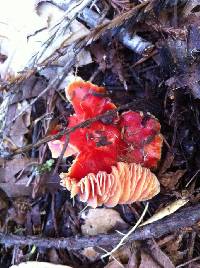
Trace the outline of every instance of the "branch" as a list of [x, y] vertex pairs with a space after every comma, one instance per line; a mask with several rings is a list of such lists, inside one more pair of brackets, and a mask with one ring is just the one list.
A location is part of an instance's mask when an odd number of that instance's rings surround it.
[[[43, 238], [35, 236], [22, 236], [7, 234], [0, 233], [0, 243], [9, 246], [17, 245], [19, 246], [30, 245], [34, 245], [37, 247], [51, 248], [54, 247], [59, 249], [62, 248], [66, 248], [69, 250], [80, 250], [81, 248], [92, 247], [104, 247], [111, 246], [113, 247], [119, 243], [121, 237], [117, 232], [113, 234], [103, 234], [95, 236], [89, 236], [77, 237], [79, 236], [56, 238]], [[133, 233], [129, 236], [128, 241], [129, 243], [136, 240], [144, 240], [153, 238], [157, 238], [175, 231], [177, 231], [181, 228], [191, 227], [197, 223], [200, 219], [200, 204], [188, 207], [161, 220], [145, 226], [144, 227], [140, 227]]]

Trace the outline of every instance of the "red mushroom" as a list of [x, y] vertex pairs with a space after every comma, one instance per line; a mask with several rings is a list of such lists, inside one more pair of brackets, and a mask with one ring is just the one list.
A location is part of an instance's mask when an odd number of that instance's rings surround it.
[[160, 124], [156, 118], [149, 114], [145, 114], [141, 112], [128, 111], [122, 114], [120, 118], [120, 127], [122, 130], [122, 137], [123, 141], [127, 144], [127, 148], [126, 161], [131, 162], [138, 163], [146, 167], [151, 168], [156, 168], [159, 161], [161, 157], [161, 151], [163, 139], [160, 133]]
[[103, 113], [109, 110], [115, 109], [116, 107], [106, 95], [105, 96], [106, 91], [104, 87], [99, 87], [89, 82], [85, 82], [81, 80], [80, 81], [76, 81], [70, 84], [66, 90], [66, 95], [68, 99], [69, 99], [73, 106], [76, 116], [84, 120], [95, 116]]
[[[158, 121], [150, 115], [146, 117], [141, 113], [130, 111], [118, 116], [111, 117], [109, 120], [99, 120], [84, 128], [79, 128], [70, 134], [68, 147], [65, 153], [65, 156], [75, 155], [76, 157], [67, 173], [61, 173], [62, 184], [71, 192], [71, 196], [79, 195], [81, 201], [86, 201], [93, 207], [103, 204], [110, 206], [144, 200], [151, 198], [159, 192], [159, 183], [155, 175], [148, 169], [141, 166], [152, 167], [156, 167], [159, 160], [161, 150], [162, 140], [160, 133], [160, 125]], [[94, 85], [89, 82], [78, 81], [71, 84], [66, 91], [66, 94], [70, 100], [76, 113], [69, 118], [69, 128], [85, 120], [115, 108], [115, 106], [110, 99], [105, 96], [105, 89]], [[52, 152], [52, 157], [58, 157], [63, 147], [65, 140], [64, 136], [58, 140], [49, 142], [49, 147]]]
[[[66, 91], [66, 95], [72, 104], [76, 113], [68, 118], [69, 122], [68, 127], [70, 128], [84, 121], [85, 120], [105, 112], [116, 108], [109, 98], [105, 97], [105, 90], [103, 87], [99, 87], [89, 82], [85, 82], [81, 80], [80, 81], [76, 81], [70, 84]], [[115, 150], [116, 148], [114, 140], [120, 140], [120, 132], [115, 125], [115, 121], [117, 121], [117, 116], [110, 117], [106, 120], [95, 122], [88, 127], [78, 129], [70, 134], [70, 138], [69, 140], [68, 147], [63, 157], [67, 157], [71, 155], [77, 155], [81, 150], [92, 149], [96, 147], [100, 148], [103, 143], [104, 148], [110, 150], [112, 146]], [[60, 154], [66, 139], [65, 135], [58, 140], [50, 141], [48, 144], [50, 149], [52, 153], [52, 158], [57, 158]], [[51, 133], [52, 135], [59, 132], [56, 128]], [[110, 146], [105, 147], [109, 142]]]

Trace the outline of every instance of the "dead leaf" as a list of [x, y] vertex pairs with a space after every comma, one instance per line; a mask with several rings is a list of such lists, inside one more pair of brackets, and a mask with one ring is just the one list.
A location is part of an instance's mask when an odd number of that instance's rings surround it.
[[147, 241], [148, 249], [151, 253], [151, 255], [156, 262], [160, 265], [162, 266], [160, 267], [169, 268], [175, 268], [174, 264], [172, 262], [168, 256], [163, 252], [155, 241], [155, 240], [152, 239]]
[[104, 45], [99, 42], [98, 43], [92, 44], [91, 47], [91, 51], [95, 58], [95, 60], [99, 65], [99, 70], [102, 70], [100, 71], [105, 72], [107, 68], [107, 70], [111, 70], [113, 74], [117, 75], [119, 79], [124, 85], [125, 88], [127, 89], [126, 83], [124, 70], [123, 65], [123, 58], [120, 58], [119, 48], [113, 46], [113, 48], [112, 49], [104, 48]]
[[[30, 195], [32, 190], [32, 186], [26, 186], [29, 179], [27, 175], [27, 172], [31, 172], [30, 171], [33, 165], [37, 163], [36, 159], [23, 157], [23, 159], [21, 156], [17, 156], [12, 160], [8, 160], [6, 161], [4, 166], [0, 168], [0, 188], [1, 188], [6, 192], [9, 197], [16, 197], [24, 195]], [[19, 178], [18, 177], [21, 172], [21, 174]]]
[[[177, 75], [172, 77], [166, 81], [166, 85], [170, 87], [183, 88], [187, 87], [191, 89], [192, 92], [194, 97], [199, 99], [200, 97], [200, 87], [198, 81], [199, 83], [200, 69], [198, 65], [194, 64], [191, 66], [189, 66], [188, 71], [181, 74], [182, 75]], [[200, 38], [199, 39], [200, 41]]]
[[167, 171], [168, 167], [169, 169], [174, 159], [174, 154], [172, 154], [172, 153], [168, 151], [163, 163], [162, 164], [160, 168], [159, 175], [159, 176]]
[[82, 213], [81, 218], [84, 219], [84, 223], [81, 227], [82, 233], [85, 235], [96, 235], [102, 233], [107, 233], [112, 230], [115, 229], [119, 229], [120, 226], [124, 228], [128, 226], [123, 220], [118, 212], [113, 209], [101, 208], [98, 208], [94, 209], [89, 209], [89, 211], [85, 212]]
[[187, 253], [187, 251], [181, 250], [182, 244], [183, 246], [184, 241], [183, 241], [185, 236], [184, 232], [179, 232], [178, 236], [177, 234], [176, 236], [175, 233], [173, 239], [167, 242], [164, 247], [165, 252], [169, 255], [173, 262], [173, 263], [177, 265], [178, 264], [183, 261], [186, 257]]
[[30, 210], [31, 207], [30, 200], [27, 199], [22, 197], [21, 197], [14, 199], [13, 205], [8, 211], [8, 221], [12, 220], [13, 221], [20, 225], [24, 225], [27, 221], [28, 214]]
[[9, 199], [5, 192], [0, 188], [0, 211], [7, 209], [8, 209], [9, 205]]
[[[70, 6], [66, 12], [56, 6], [49, 1], [25, 0], [21, 0], [21, 6], [11, 0], [8, 0], [5, 5], [2, 6], [0, 12], [1, 19], [0, 30], [1, 54], [4, 55], [4, 59], [0, 64], [0, 70], [1, 78], [6, 80], [13, 76], [15, 76], [27, 66], [31, 67], [35, 63], [35, 59], [41, 63], [57, 49], [60, 47], [64, 40], [73, 43], [73, 39], [78, 36], [88, 35], [89, 31], [86, 27], [75, 19], [76, 16], [91, 0], [76, 1], [76, 3]], [[88, 52], [84, 52], [87, 56], [83, 57], [91, 62], [91, 58]], [[13, 10], [18, 10], [18, 13], [10, 12], [11, 6]], [[44, 50], [44, 43], [46, 48]], [[88, 62], [83, 63], [87, 64]]]
[[[9, 105], [15, 104], [21, 102], [25, 100], [29, 100], [30, 99], [38, 96], [41, 92], [47, 85], [47, 80], [42, 77], [34, 75], [32, 75], [26, 79], [18, 86], [17, 91], [12, 97], [9, 101]], [[11, 120], [10, 121], [8, 117], [7, 122], [8, 124]], [[11, 119], [13, 119], [12, 117]], [[10, 110], [10, 107], [9, 108]], [[9, 110], [8, 111], [9, 113]]]
[[141, 262], [139, 268], [162, 268], [162, 266], [158, 265], [151, 256], [143, 251], [142, 250], [141, 257]]
[[19, 156], [16, 156], [14, 159], [6, 161], [5, 165], [4, 167], [0, 167], [0, 182], [10, 182], [14, 183], [16, 180], [16, 179], [15, 175], [19, 173], [22, 170], [29, 167], [29, 169], [32, 165], [37, 163], [37, 160], [32, 158], [28, 158]]
[[114, 260], [110, 262], [105, 266], [103, 267], [105, 268], [123, 268], [124, 266], [119, 262], [115, 260]]
[[52, 249], [49, 249], [48, 254], [48, 260], [52, 263], [62, 263], [60, 258], [59, 255], [58, 251], [54, 248], [50, 248]]
[[[110, 258], [110, 261], [114, 260], [113, 259], [113, 258], [118, 261], [121, 265], [125, 265], [125, 267], [130, 268], [137, 268], [138, 266], [139, 261], [138, 258], [138, 250], [139, 244], [137, 245], [136, 243], [132, 243], [131, 245], [126, 244], [126, 245], [119, 249], [115, 252], [114, 252]], [[114, 263], [114, 262], [111, 263], [115, 264]]]
[[14, 265], [9, 267], [12, 268], [73, 268], [70, 266], [61, 265], [57, 264], [53, 264], [45, 262], [41, 262], [31, 261], [29, 262], [25, 262], [18, 265]]
[[99, 259], [100, 255], [100, 253], [99, 253], [92, 247], [87, 247], [89, 248], [84, 248], [81, 252], [81, 254], [85, 256], [86, 258], [92, 262], [97, 261], [95, 260]]
[[175, 172], [170, 172], [163, 174], [159, 180], [162, 185], [163, 186], [167, 189], [170, 190], [174, 190], [176, 185], [183, 176], [187, 170], [178, 170]]
[[173, 202], [169, 205], [163, 208], [152, 216], [152, 217], [140, 225], [141, 226], [143, 226], [159, 220], [173, 213], [186, 204], [189, 200], [187, 199], [180, 199], [178, 200], [177, 200]]
[[26, 181], [21, 180], [16, 183], [0, 183], [0, 187], [3, 191], [7, 192], [6, 193], [10, 198], [15, 197], [19, 197], [23, 195], [24, 196], [31, 196], [32, 190], [32, 186], [26, 186], [26, 184], [28, 180], [28, 178], [24, 180]]

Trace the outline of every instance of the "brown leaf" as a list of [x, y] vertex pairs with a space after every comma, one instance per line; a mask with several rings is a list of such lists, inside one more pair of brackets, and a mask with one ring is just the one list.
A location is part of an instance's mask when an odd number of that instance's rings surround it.
[[0, 182], [10, 182], [14, 183], [16, 180], [15, 175], [28, 166], [31, 167], [32, 162], [33, 163], [37, 163], [36, 160], [37, 159], [23, 157], [17, 156], [12, 160], [10, 160], [6, 161], [5, 166], [0, 168]]
[[119, 262], [115, 260], [114, 260], [110, 262], [105, 266], [103, 267], [105, 268], [123, 268], [124, 266]]
[[149, 251], [150, 249], [151, 255], [154, 259], [155, 260], [156, 260], [159, 265], [160, 263], [160, 266], [167, 268], [175, 268], [174, 264], [172, 262], [167, 255], [163, 252], [155, 241], [155, 240], [152, 239], [147, 242], [148, 246]]
[[[17, 157], [11, 160], [6, 161], [4, 166], [0, 168], [0, 187], [6, 192], [9, 197], [15, 197], [23, 195], [30, 195], [31, 193], [32, 186], [28, 186], [28, 188], [26, 185], [29, 179], [26, 174], [27, 171], [31, 172], [30, 171], [30, 167], [31, 169], [33, 164], [37, 163], [35, 159], [31, 158], [28, 158], [24, 157], [24, 158], [17, 156]], [[17, 177], [20, 173], [21, 171], [21, 175], [19, 178]]]
[[165, 246], [165, 251], [171, 258], [173, 262], [173, 263], [177, 265], [181, 261], [185, 259], [186, 252], [182, 252], [181, 250], [181, 246], [183, 245], [184, 234], [182, 231], [180, 234], [176, 236], [174, 234], [174, 238], [166, 243]]
[[[26, 141], [24, 135], [28, 133], [28, 128], [30, 125], [30, 120], [31, 108], [28, 108], [25, 113], [18, 117], [12, 125], [10, 131], [9, 136], [12, 141], [17, 147], [21, 147], [25, 145]], [[24, 101], [23, 104], [18, 107], [18, 112], [20, 112], [21, 108], [22, 110], [24, 106], [28, 105], [26, 101]]]
[[32, 186], [26, 186], [26, 184], [28, 180], [28, 178], [24, 181], [21, 180], [16, 183], [0, 183], [0, 188], [4, 191], [5, 191], [8, 196], [11, 197], [18, 197], [23, 195], [24, 196], [30, 196], [32, 192]]
[[170, 152], [167, 152], [167, 154], [165, 158], [163, 163], [162, 164], [160, 168], [159, 175], [159, 176], [164, 173], [165, 173], [168, 168], [170, 168], [171, 165], [174, 159], [174, 155]]
[[0, 190], [0, 211], [1, 211], [8, 208], [9, 204], [9, 199], [6, 194], [1, 188]]
[[160, 268], [163, 266], [158, 265], [149, 254], [148, 254], [143, 251], [142, 250], [141, 257], [141, 262], [139, 268]]
[[93, 262], [97, 260], [100, 256], [100, 252], [99, 254], [93, 247], [87, 247], [89, 248], [84, 248], [81, 252], [81, 254], [85, 256], [89, 261]]
[[107, 51], [104, 49], [103, 45], [99, 42], [97, 43], [91, 44], [90, 49], [95, 58], [95, 60], [99, 65], [99, 69], [103, 72], [105, 71], [107, 67], [106, 60]]
[[167, 189], [170, 190], [174, 190], [176, 185], [183, 176], [187, 170], [178, 170], [175, 172], [170, 172], [163, 174], [159, 180], [162, 185]]
[[8, 219], [13, 221], [20, 225], [24, 225], [27, 221], [27, 220], [31, 205], [29, 200], [23, 197], [19, 197], [14, 200], [13, 205], [8, 211]]

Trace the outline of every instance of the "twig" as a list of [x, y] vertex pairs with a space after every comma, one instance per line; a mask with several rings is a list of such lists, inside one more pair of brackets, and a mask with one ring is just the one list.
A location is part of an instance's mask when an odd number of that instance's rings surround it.
[[[121, 239], [118, 233], [110, 234], [103, 234], [95, 236], [89, 236], [77, 237], [79, 236], [56, 238], [43, 238], [35, 236], [20, 236], [16, 235], [6, 234], [0, 232], [0, 243], [8, 246], [12, 246], [16, 245], [20, 246], [29, 245], [34, 245], [37, 247], [51, 248], [54, 247], [59, 249], [62, 248], [68, 248], [68, 250], [79, 250], [86, 247], [96, 247], [94, 246], [103, 247], [117, 245]], [[196, 204], [198, 205], [188, 207], [161, 220], [145, 226], [137, 228], [129, 237], [129, 241], [130, 243], [136, 240], [144, 240], [153, 238], [157, 238], [175, 231], [177, 231], [181, 228], [191, 227], [200, 221], [200, 204]]]
[[140, 224], [144, 217], [148, 208], [149, 203], [147, 201], [147, 203], [143, 212], [141, 216], [135, 225], [130, 229], [128, 233], [123, 236], [123, 237], [117, 245], [113, 250], [103, 255], [102, 258], [103, 258], [107, 257], [111, 255], [116, 251], [122, 246], [123, 246], [128, 237], [133, 233]]
[[192, 263], [193, 262], [199, 260], [200, 260], [200, 256], [197, 257], [192, 259], [188, 261], [177, 266], [176, 267], [176, 268], [180, 268]]
[[151, 52], [151, 53], [146, 56], [144, 56], [144, 57], [140, 59], [135, 63], [131, 66], [133, 68], [140, 64], [144, 63], [144, 62], [152, 57], [157, 54], [158, 54], [158, 52], [156, 49]]
[[[118, 111], [125, 110], [131, 107], [135, 108], [136, 109], [145, 109], [145, 105], [144, 100], [138, 100], [138, 99], [126, 104], [121, 106], [117, 108], [106, 112], [102, 114], [84, 121], [85, 122], [80, 123], [69, 129], [65, 129], [54, 135], [47, 136], [42, 139], [39, 141], [33, 144], [28, 145], [17, 149], [12, 153], [6, 157], [11, 157], [17, 154], [19, 154], [27, 152], [33, 148], [36, 148], [43, 144], [48, 142], [52, 140], [55, 140], [59, 138], [64, 135], [67, 135], [79, 128], [83, 128], [88, 126], [94, 122], [95, 122], [105, 117], [111, 116], [115, 115]], [[146, 103], [146, 106], [151, 106], [151, 104]]]
[[55, 208], [55, 193], [52, 193], [51, 195], [52, 197], [51, 202], [51, 206], [52, 218], [53, 224], [55, 231], [56, 236], [58, 237], [59, 235], [57, 220]]
[[66, 137], [65, 142], [60, 155], [56, 163], [56, 164], [53, 174], [54, 176], [57, 172], [59, 167], [64, 155], [68, 145], [69, 141], [69, 135], [66, 135]]

